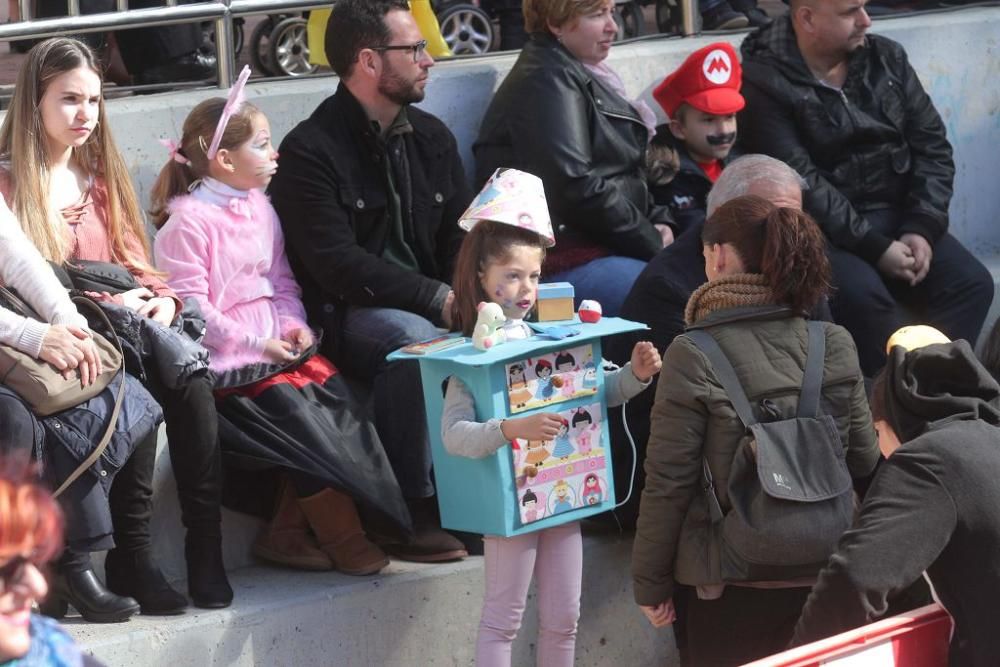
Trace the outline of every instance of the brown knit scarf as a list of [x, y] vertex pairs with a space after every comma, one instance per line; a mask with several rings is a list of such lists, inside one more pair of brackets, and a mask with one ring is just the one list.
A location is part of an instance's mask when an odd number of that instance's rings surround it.
[[766, 285], [764, 275], [755, 273], [743, 273], [719, 278], [702, 285], [690, 297], [685, 310], [685, 322], [689, 325], [696, 323], [717, 310], [732, 308], [771, 305], [777, 303], [772, 290]]

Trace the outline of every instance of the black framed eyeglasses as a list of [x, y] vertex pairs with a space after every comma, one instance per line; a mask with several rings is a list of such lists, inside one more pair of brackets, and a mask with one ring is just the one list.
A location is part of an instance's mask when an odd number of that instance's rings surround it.
[[372, 51], [388, 51], [397, 50], [404, 51], [408, 50], [412, 52], [413, 62], [415, 63], [419, 62], [420, 56], [426, 51], [428, 44], [427, 40], [421, 40], [413, 44], [407, 45], [393, 45], [378, 47], [372, 47]]

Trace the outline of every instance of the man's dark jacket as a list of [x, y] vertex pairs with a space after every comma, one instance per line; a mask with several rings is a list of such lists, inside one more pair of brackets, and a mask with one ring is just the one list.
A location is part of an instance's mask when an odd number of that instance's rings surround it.
[[880, 466], [854, 527], [843, 536], [835, 554], [821, 573], [796, 628], [792, 644], [802, 644], [865, 624], [886, 611], [886, 598], [920, 578], [925, 569], [941, 601], [956, 622], [948, 664], [955, 666], [993, 667], [1000, 664], [1000, 635], [997, 631], [996, 611], [1000, 590], [1000, 460], [1000, 387], [979, 363], [966, 340], [930, 346], [907, 353], [898, 346], [893, 349], [887, 368], [887, 418], [903, 444]]
[[303, 291], [303, 298], [311, 321], [322, 326], [332, 338], [338, 333], [345, 306], [389, 307], [412, 312], [438, 323], [453, 264], [463, 234], [456, 222], [471, 200], [454, 137], [441, 120], [412, 106], [407, 108], [408, 119], [414, 131], [401, 135], [409, 168], [409, 183], [396, 183], [402, 202], [404, 235], [421, 269], [418, 274], [381, 258], [389, 232], [384, 141], [346, 85], [341, 83], [336, 93], [322, 102], [308, 119], [298, 124], [281, 142], [279, 169], [268, 190], [282, 223], [289, 260]]
[[477, 182], [482, 183], [499, 167], [512, 167], [535, 174], [543, 180], [547, 200], [555, 228], [557, 244], [553, 251], [556, 255], [572, 245], [595, 244], [618, 254], [648, 261], [662, 248], [661, 238], [653, 223], [670, 223], [667, 211], [654, 206], [645, 181], [645, 154], [649, 131], [629, 103], [598, 80], [550, 34], [534, 34], [490, 103], [473, 148]]
[[743, 44], [743, 93], [747, 104], [739, 119], [742, 150], [747, 153], [765, 153], [788, 163], [806, 179], [809, 187], [804, 193], [804, 209], [814, 216], [832, 243], [875, 263], [893, 240], [873, 230], [863, 217], [866, 211], [889, 208], [900, 210], [904, 218], [894, 235], [917, 232], [933, 245], [947, 230], [954, 171], [951, 147], [946, 138], [944, 124], [909, 63], [903, 46], [885, 37], [868, 34], [865, 45], [850, 56], [848, 74], [842, 91], [821, 84], [809, 70], [798, 48], [790, 19], [786, 17], [748, 35]]

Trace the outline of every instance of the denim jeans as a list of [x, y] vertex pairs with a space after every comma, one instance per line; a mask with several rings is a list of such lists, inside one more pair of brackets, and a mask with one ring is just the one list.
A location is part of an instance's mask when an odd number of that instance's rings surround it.
[[41, 455], [41, 447], [44, 435], [41, 426], [29, 408], [15, 392], [0, 385], [0, 470], [12, 478], [19, 478], [34, 459]]
[[373, 307], [349, 307], [345, 314], [343, 328], [338, 334], [339, 341], [334, 359], [338, 367], [348, 375], [371, 382], [375, 409], [375, 425], [404, 497], [411, 499], [430, 497], [435, 493], [431, 477], [431, 458], [419, 368], [417, 361], [387, 362], [386, 355], [408, 344], [431, 338], [440, 333], [439, 329], [424, 317], [398, 309]]
[[617, 316], [633, 284], [646, 265], [646, 262], [633, 258], [618, 256], [610, 256], [597, 259], [585, 264], [560, 273], [545, 276], [546, 282], [570, 282], [574, 287], [576, 308], [584, 298], [600, 302], [604, 316]]

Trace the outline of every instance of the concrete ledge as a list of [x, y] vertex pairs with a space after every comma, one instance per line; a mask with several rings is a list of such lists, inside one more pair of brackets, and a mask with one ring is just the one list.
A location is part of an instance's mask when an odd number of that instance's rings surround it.
[[[235, 571], [236, 603], [230, 610], [191, 613], [175, 619], [139, 618], [116, 627], [70, 623], [71, 631], [90, 651], [109, 664], [182, 665], [464, 665], [471, 664], [482, 591], [482, 559], [434, 567], [394, 563], [379, 577], [361, 580], [341, 576], [251, 567], [250, 546], [259, 522], [240, 514], [224, 513], [225, 563]], [[1000, 207], [1000, 188], [996, 188], [996, 146], [1000, 144], [1000, 12], [994, 7], [879, 21], [874, 30], [901, 42], [946, 123], [958, 170], [952, 208], [952, 232], [984, 261], [1000, 287], [1000, 233], [993, 219]], [[630, 539], [604, 534], [586, 538], [585, 583], [577, 665], [676, 664], [670, 632], [653, 632], [632, 603], [628, 573]], [[195, 104], [219, 91], [205, 90], [115, 100], [107, 104], [116, 136], [144, 201], [166, 157], [154, 139], [179, 136], [184, 117]], [[433, 72], [424, 108], [442, 118], [457, 136], [467, 171], [472, 167], [470, 147], [489, 99], [516, 60], [512, 54], [439, 64]], [[629, 93], [649, 100], [652, 88], [691, 51], [721, 37], [680, 39], [662, 37], [614, 47], [610, 61], [622, 76]], [[269, 115], [276, 143], [335, 89], [334, 78], [252, 84], [247, 96]], [[183, 535], [168, 454], [160, 451], [155, 478], [154, 546], [170, 579], [184, 578]], [[533, 664], [535, 609], [529, 607], [524, 632], [515, 649], [514, 664]], [[996, 299], [987, 326], [1000, 314], [1000, 299]], [[724, 37], [738, 46], [743, 33]]]
[[[429, 665], [472, 665], [483, 590], [483, 558], [473, 557], [461, 562], [430, 566], [395, 561], [377, 577], [355, 578], [333, 573], [313, 573], [262, 567], [243, 568], [232, 574], [236, 597], [233, 608], [216, 611], [197, 610], [172, 618], [138, 616], [127, 623], [101, 626], [70, 619], [65, 625], [86, 650], [107, 664], [176, 667], [215, 665], [338, 666], [369, 665], [409, 667]], [[628, 564], [632, 538], [602, 527], [585, 525], [585, 556], [583, 601], [576, 664], [582, 667], [618, 665], [678, 665], [671, 629], [653, 630], [633, 602]], [[537, 611], [532, 590], [520, 637], [515, 645], [512, 665], [534, 664]]]
[[[878, 20], [872, 30], [896, 40], [906, 47], [913, 66], [943, 118], [955, 152], [957, 175], [951, 214], [951, 232], [975, 252], [986, 255], [1000, 252], [1000, 233], [993, 221], [1000, 206], [1000, 188], [995, 187], [995, 147], [1000, 143], [1000, 13], [994, 6]], [[117, 143], [123, 151], [141, 197], [146, 200], [153, 180], [168, 158], [156, 138], [178, 138], [183, 121], [190, 109], [203, 99], [220, 94], [213, 89], [134, 97], [109, 101], [108, 108]], [[516, 54], [502, 54], [439, 63], [432, 71], [423, 108], [440, 117], [456, 135], [467, 172], [472, 171], [471, 145], [490, 99], [516, 60]], [[609, 61], [622, 77], [629, 94], [644, 98], [658, 114], [662, 112], [650, 96], [653, 88], [692, 51], [711, 42], [725, 39], [738, 47], [746, 32], [680, 39], [660, 36], [614, 46]], [[247, 87], [247, 97], [269, 116], [276, 146], [292, 127], [312, 113], [321, 100], [333, 92], [338, 82], [334, 76], [253, 84]]]

